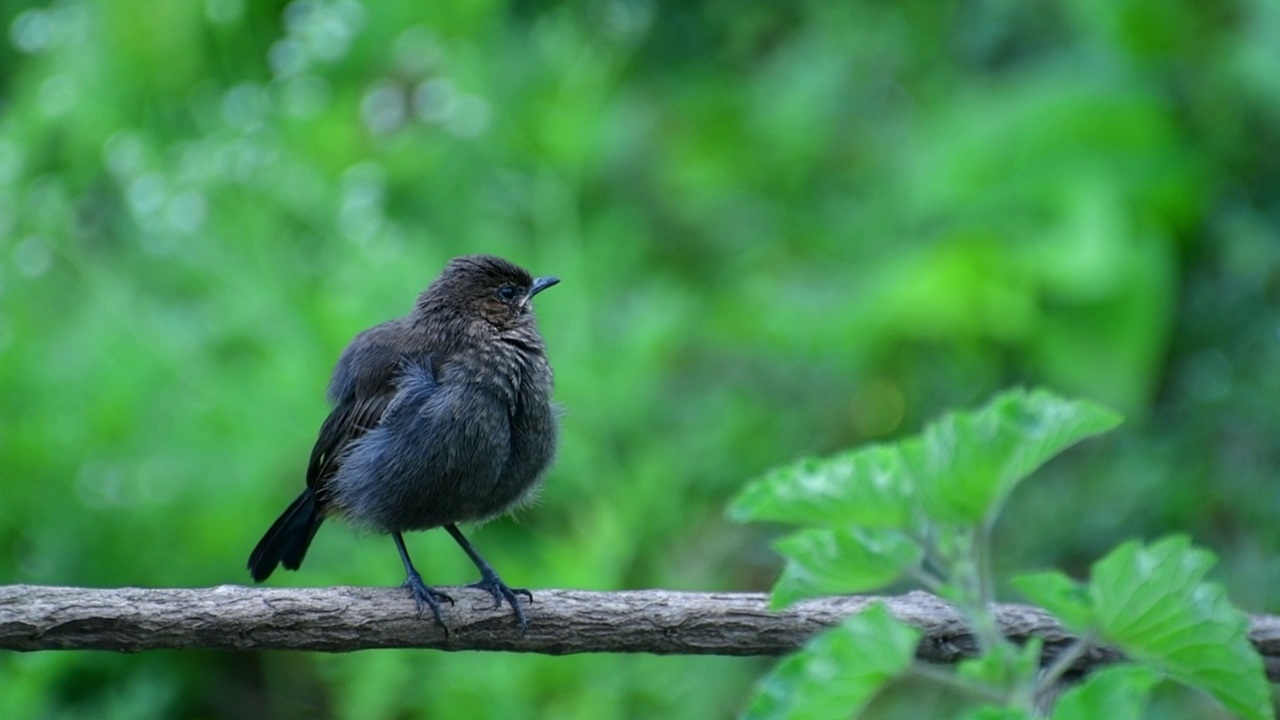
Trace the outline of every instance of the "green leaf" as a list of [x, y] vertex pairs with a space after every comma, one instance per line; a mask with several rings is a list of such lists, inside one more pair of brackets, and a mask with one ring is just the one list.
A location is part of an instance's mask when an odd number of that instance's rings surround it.
[[975, 681], [980, 685], [1010, 691], [1019, 686], [1032, 682], [1039, 672], [1043, 646], [1043, 638], [1033, 637], [1024, 646], [1018, 646], [1010, 642], [1000, 642], [977, 657], [965, 659], [957, 663], [956, 672], [961, 677]]
[[967, 711], [958, 717], [957, 720], [1034, 720], [1034, 716], [1026, 711], [1018, 708], [989, 705], [984, 705]]
[[1192, 547], [1185, 536], [1174, 536], [1145, 547], [1136, 542], [1125, 543], [1094, 565], [1089, 589], [1100, 634], [1131, 657], [1154, 665], [1172, 678], [1212, 694], [1229, 709], [1247, 718], [1274, 718], [1263, 662], [1248, 638], [1249, 619], [1229, 604], [1222, 586], [1202, 580], [1217, 560], [1207, 551]]
[[747, 718], [759, 720], [778, 718], [803, 718], [810, 720], [833, 718], [847, 719], [859, 713], [886, 682], [906, 671], [913, 658], [921, 634], [918, 630], [898, 620], [880, 603], [861, 613], [848, 618], [839, 625], [811, 639], [802, 650], [784, 659], [764, 680], [746, 714]]
[[762, 478], [748, 485], [731, 504], [728, 515], [735, 521], [770, 521], [817, 526], [837, 526], [858, 525], [870, 528], [903, 528], [911, 518], [913, 490], [899, 449], [894, 446], [873, 446], [836, 455], [828, 459], [808, 459], [770, 471]]
[[774, 546], [788, 561], [773, 591], [772, 605], [779, 607], [801, 599], [824, 595], [853, 593], [874, 590], [894, 582], [910, 569], [920, 564], [923, 552], [919, 545], [895, 530], [866, 530], [859, 528], [803, 530], [779, 540]]
[[1013, 578], [1012, 584], [1031, 601], [1054, 615], [1067, 626], [1079, 632], [1084, 632], [1093, 625], [1092, 605], [1086, 586], [1076, 582], [1060, 572], [1053, 571], [1041, 573], [1026, 574]]
[[977, 412], [948, 415], [928, 427], [920, 437], [904, 442], [902, 452], [922, 501], [932, 515], [943, 522], [978, 523], [994, 515], [1016, 484], [1054, 456], [1083, 439], [1115, 427], [1120, 421], [1119, 416], [1092, 404], [1065, 400], [1044, 391], [1029, 392], [1018, 390], [1002, 394]]
[[1126, 664], [1104, 668], [1094, 672], [1081, 684], [1063, 693], [1055, 705], [1051, 716], [1053, 720], [1095, 720], [1102, 717], [1111, 720], [1140, 720], [1152, 690], [1157, 682], [1161, 679], [1159, 674], [1145, 666]]

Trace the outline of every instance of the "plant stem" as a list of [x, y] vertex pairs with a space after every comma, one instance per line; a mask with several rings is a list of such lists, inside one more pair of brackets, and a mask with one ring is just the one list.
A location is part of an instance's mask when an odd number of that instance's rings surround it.
[[1057, 655], [1052, 663], [1041, 672], [1035, 686], [1035, 697], [1039, 696], [1054, 685], [1088, 649], [1093, 641], [1092, 635], [1085, 635], [1071, 643], [1064, 651]]
[[944, 669], [925, 662], [914, 662], [909, 671], [917, 676], [958, 690], [986, 701], [1004, 705], [1008, 704], [1008, 698], [996, 688], [967, 679], [948, 669]]
[[975, 536], [975, 551], [977, 566], [979, 599], [985, 609], [994, 601], [994, 584], [991, 554], [991, 528], [993, 517], [989, 516], [982, 524], [978, 532]]
[[908, 571], [909, 576], [915, 580], [928, 591], [936, 595], [941, 596], [945, 594], [945, 580], [941, 577], [922, 566], [917, 566]]
[[971, 561], [968, 566], [967, 580], [965, 589], [968, 595], [965, 599], [966, 607], [962, 608], [970, 620], [980, 649], [984, 652], [989, 652], [993, 648], [1008, 641], [998, 629], [991, 607], [994, 597], [989, 545], [990, 533], [988, 523], [984, 523], [974, 534], [970, 545]]

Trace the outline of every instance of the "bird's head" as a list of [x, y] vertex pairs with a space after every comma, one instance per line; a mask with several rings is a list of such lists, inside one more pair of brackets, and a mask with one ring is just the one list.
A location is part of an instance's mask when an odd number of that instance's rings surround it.
[[455, 258], [448, 263], [441, 274], [419, 298], [418, 307], [420, 312], [433, 313], [447, 309], [462, 313], [467, 320], [483, 320], [499, 331], [534, 325], [532, 299], [535, 295], [559, 282], [558, 277], [544, 277], [534, 278], [524, 269], [504, 259], [489, 255], [471, 255]]

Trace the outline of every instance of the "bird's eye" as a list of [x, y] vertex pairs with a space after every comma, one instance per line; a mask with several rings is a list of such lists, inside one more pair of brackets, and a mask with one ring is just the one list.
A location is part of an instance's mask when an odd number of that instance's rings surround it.
[[518, 294], [517, 288], [511, 285], [503, 285], [498, 289], [497, 293], [500, 298], [505, 301], [510, 301], [515, 299]]

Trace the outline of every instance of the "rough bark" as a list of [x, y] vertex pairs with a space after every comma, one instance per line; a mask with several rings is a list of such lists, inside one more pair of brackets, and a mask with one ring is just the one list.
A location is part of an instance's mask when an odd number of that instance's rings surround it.
[[[951, 663], [974, 652], [975, 642], [962, 617], [945, 601], [921, 591], [895, 597], [846, 596], [805, 601], [778, 612], [769, 611], [767, 595], [759, 593], [699, 593], [658, 590], [603, 592], [539, 589], [527, 611], [530, 627], [521, 637], [508, 607], [494, 609], [492, 597], [476, 589], [447, 588], [458, 602], [445, 608], [446, 633], [428, 616], [420, 618], [404, 589], [341, 587], [306, 589], [254, 588], [230, 585], [201, 589], [107, 589], [13, 585], [0, 587], [0, 650], [88, 649], [131, 652], [154, 649], [199, 648], [234, 650], [280, 649], [343, 652], [379, 648], [431, 648], [445, 650], [490, 650], [560, 654], [591, 652], [640, 652], [666, 654], [775, 655], [794, 650], [815, 633], [881, 600], [897, 617], [923, 630], [918, 656], [928, 662]], [[1003, 633], [1016, 640], [1043, 637], [1050, 657], [1075, 639], [1055, 619], [1035, 607], [1002, 603], [996, 608]], [[1280, 680], [1280, 617], [1254, 617], [1251, 636], [1267, 662], [1269, 677]], [[1074, 666], [1080, 670], [1118, 658], [1109, 648], [1093, 647]]]

